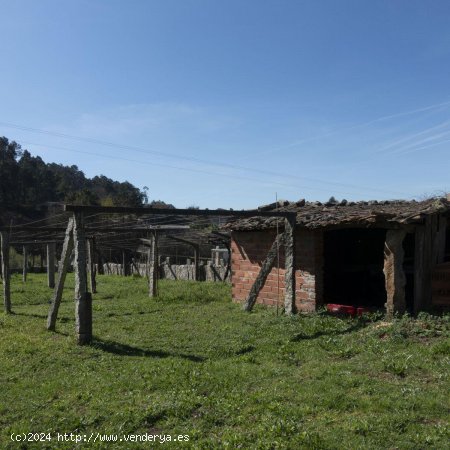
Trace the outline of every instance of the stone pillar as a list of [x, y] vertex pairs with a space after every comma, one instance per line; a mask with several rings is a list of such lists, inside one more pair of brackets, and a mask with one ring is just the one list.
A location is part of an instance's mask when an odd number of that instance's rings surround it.
[[403, 266], [404, 253], [403, 246], [403, 241], [406, 234], [405, 230], [388, 230], [386, 234], [386, 239], [384, 249], [384, 267], [383, 271], [385, 276], [385, 283], [387, 296], [386, 309], [387, 316], [391, 317], [396, 313], [403, 314], [406, 309], [405, 293], [406, 277], [404, 273]]
[[55, 286], [55, 260], [56, 244], [54, 243], [51, 243], [47, 244], [47, 271], [48, 287], [50, 288], [54, 288]]
[[84, 219], [82, 211], [74, 214], [74, 237], [75, 259], [75, 310], [77, 343], [81, 345], [88, 344], [92, 341], [92, 299], [91, 295], [88, 291], [86, 265], [86, 240], [84, 226]]
[[296, 284], [295, 275], [295, 267], [296, 263], [295, 252], [295, 234], [296, 218], [295, 213], [285, 219], [285, 237], [284, 241], [285, 255], [285, 314], [292, 314], [296, 312], [295, 295]]
[[6, 314], [10, 314], [12, 312], [11, 307], [10, 279], [9, 260], [9, 238], [8, 234], [5, 230], [4, 232], [0, 232], [1, 246], [1, 263], [3, 283], [4, 309]]

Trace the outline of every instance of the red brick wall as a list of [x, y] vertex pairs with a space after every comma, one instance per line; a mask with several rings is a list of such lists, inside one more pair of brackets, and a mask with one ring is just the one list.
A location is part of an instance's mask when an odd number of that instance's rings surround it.
[[[296, 306], [299, 311], [312, 311], [323, 303], [323, 235], [321, 231], [312, 231], [304, 229], [296, 229]], [[245, 301], [252, 285], [256, 278], [271, 246], [275, 239], [276, 233], [275, 229], [265, 231], [233, 231], [231, 244], [232, 254], [232, 295], [234, 300], [241, 302]], [[285, 273], [284, 266], [284, 248], [280, 245], [280, 259], [279, 270], [276, 262], [258, 296], [258, 303], [275, 306], [278, 300], [281, 308], [284, 304]]]

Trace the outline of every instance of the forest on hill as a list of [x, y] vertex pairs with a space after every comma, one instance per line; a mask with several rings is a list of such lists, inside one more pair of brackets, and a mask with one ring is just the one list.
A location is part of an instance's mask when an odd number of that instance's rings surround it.
[[[0, 208], [12, 211], [29, 207], [33, 208], [40, 204], [47, 202], [61, 202], [86, 205], [119, 206], [141, 206], [148, 203], [147, 188], [142, 191], [129, 182], [119, 182], [102, 175], [89, 178], [75, 165], [70, 166], [54, 163], [47, 163], [39, 156], [32, 156], [30, 152], [22, 148], [20, 144], [5, 137], [0, 137]], [[150, 203], [157, 207], [161, 205], [170, 206], [160, 201]]]

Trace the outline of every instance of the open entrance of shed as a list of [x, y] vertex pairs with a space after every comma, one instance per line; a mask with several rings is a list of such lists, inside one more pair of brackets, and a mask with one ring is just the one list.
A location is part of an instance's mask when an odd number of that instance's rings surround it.
[[403, 269], [404, 271], [406, 284], [405, 285], [405, 301], [406, 311], [410, 313], [410, 314], [414, 314], [414, 290], [415, 268], [415, 233], [407, 233], [403, 241], [404, 258], [403, 263]]
[[450, 262], [450, 223], [449, 219], [447, 219], [447, 223], [449, 224], [446, 228], [445, 246], [444, 251], [444, 262]]
[[350, 228], [348, 229], [331, 230], [324, 233], [324, 298], [326, 303], [332, 303], [365, 307], [376, 309], [383, 309], [387, 298], [383, 271], [384, 257], [384, 247], [386, 235], [386, 229], [366, 229]]

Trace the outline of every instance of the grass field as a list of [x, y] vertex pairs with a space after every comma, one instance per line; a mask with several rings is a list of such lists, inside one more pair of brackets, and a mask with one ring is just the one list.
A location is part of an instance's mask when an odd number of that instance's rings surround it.
[[[0, 448], [191, 448], [392, 449], [396, 448], [449, 449], [450, 318], [423, 315], [416, 320], [405, 318], [389, 323], [378, 320], [339, 319], [320, 314], [277, 317], [274, 310], [260, 307], [250, 314], [231, 302], [229, 287], [222, 284], [161, 281], [159, 299], [148, 299], [145, 280], [132, 277], [98, 277], [98, 294], [94, 295], [93, 316], [95, 341], [92, 346], [78, 347], [74, 340], [73, 277], [69, 276], [55, 334], [47, 331], [45, 325], [51, 291], [45, 287], [45, 275], [31, 275], [25, 286], [17, 275], [12, 280], [13, 316], [0, 315]], [[87, 434], [148, 434], [189, 435], [189, 442], [171, 444], [92, 443], [56, 442], [56, 432]], [[22, 445], [11, 442], [11, 433], [52, 433], [52, 442]]]

